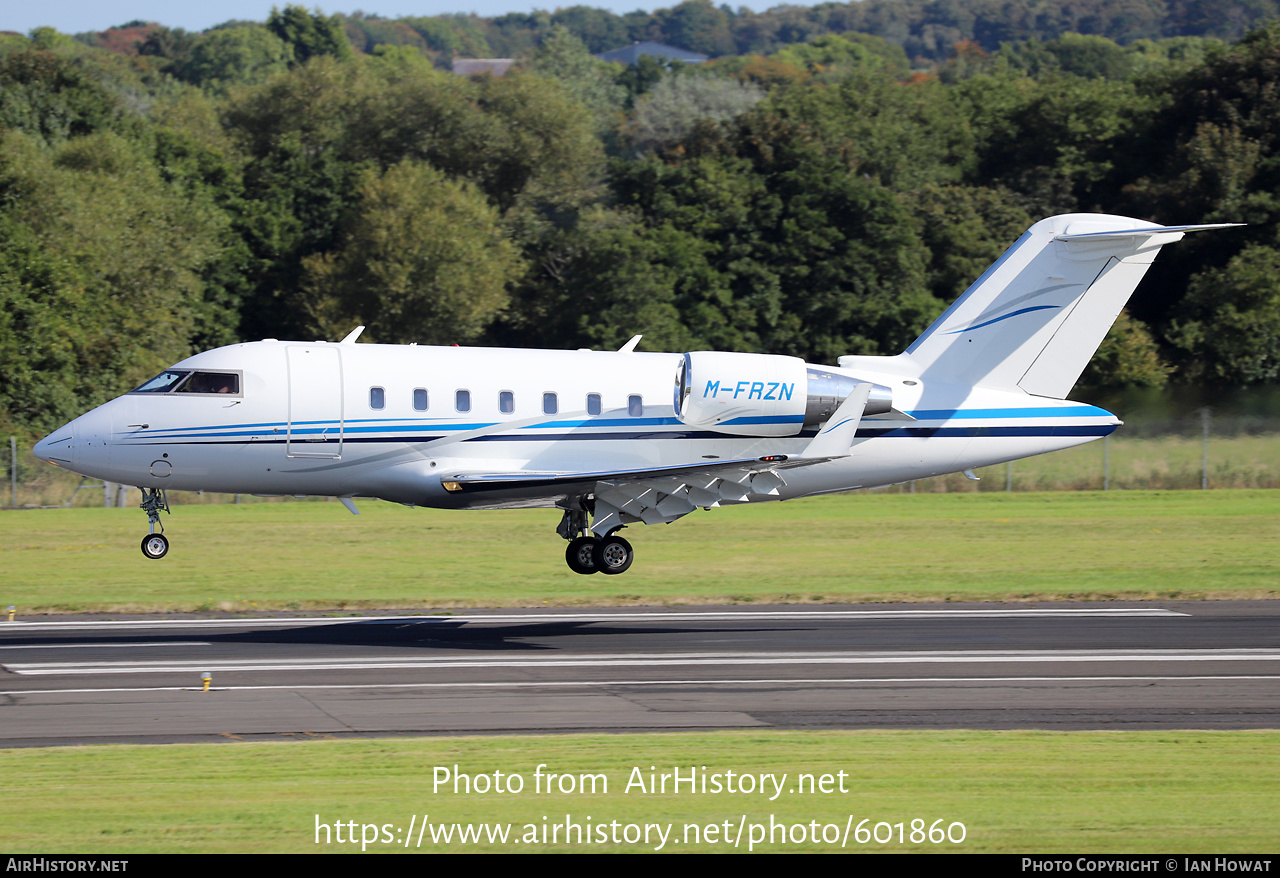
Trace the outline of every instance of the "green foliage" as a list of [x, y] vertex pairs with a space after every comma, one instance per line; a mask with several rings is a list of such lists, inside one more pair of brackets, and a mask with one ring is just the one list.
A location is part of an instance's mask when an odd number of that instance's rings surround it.
[[687, 66], [682, 62], [676, 61], [665, 62], [653, 55], [642, 55], [637, 63], [626, 66], [616, 74], [616, 81], [627, 93], [626, 108], [631, 109], [639, 98], [651, 91], [664, 76], [678, 73]]
[[425, 68], [396, 65], [343, 65], [322, 58], [240, 96], [230, 106], [227, 119], [248, 152], [257, 161], [270, 162], [283, 151], [297, 150], [302, 158], [388, 167], [406, 158], [427, 161], [448, 174], [474, 181], [503, 212], [527, 196], [584, 185], [600, 163], [600, 145], [593, 132], [593, 123], [580, 104], [557, 83], [534, 76], [516, 74], [473, 81]]
[[0, 220], [0, 237], [6, 244], [0, 251], [0, 428], [37, 431], [53, 429], [80, 413], [79, 374], [88, 328], [82, 324], [93, 317], [73, 266], [46, 251], [29, 228], [4, 215]]
[[37, 50], [46, 51], [69, 47], [72, 43], [72, 38], [59, 32], [54, 27], [42, 26], [33, 29], [29, 35], [33, 48]]
[[199, 39], [191, 50], [189, 59], [178, 68], [177, 73], [184, 80], [222, 92], [232, 86], [261, 82], [271, 75], [285, 71], [294, 60], [293, 47], [264, 27], [254, 25], [215, 30]]
[[474, 16], [454, 15], [435, 17], [413, 17], [402, 19], [424, 40], [428, 47], [446, 57], [455, 52], [464, 57], [493, 57], [494, 53], [491, 49], [480, 26]]
[[812, 73], [829, 72], [840, 74], [855, 70], [873, 70], [882, 71], [903, 79], [911, 72], [907, 56], [901, 48], [878, 38], [863, 34], [850, 33], [843, 35], [825, 35], [803, 44], [791, 44], [773, 55], [780, 62], [803, 68]]
[[207, 204], [165, 184], [150, 159], [138, 146], [111, 132], [98, 132], [48, 150], [31, 137], [12, 133], [0, 140], [0, 179], [7, 247], [3, 265], [7, 341], [0, 341], [0, 373], [5, 375], [4, 403], [17, 421], [49, 428], [67, 417], [69, 409], [101, 403], [187, 353], [189, 341], [203, 309], [202, 269], [218, 255], [219, 216]]
[[[1001, 124], [987, 133], [979, 151], [978, 177], [990, 180], [1021, 195], [1029, 212], [1039, 216], [1103, 208], [1116, 200], [1117, 178], [1123, 179], [1132, 164], [1144, 158], [1125, 149], [1124, 144], [1132, 141], [1158, 107], [1160, 100], [1127, 81], [1089, 80], [1077, 77], [1051, 77], [1039, 82], [1013, 82], [993, 76], [994, 81], [981, 84], [1004, 105], [999, 109]], [[978, 94], [975, 88], [968, 88], [968, 96]]]
[[0, 129], [18, 130], [37, 137], [46, 143], [53, 144], [104, 129], [124, 130], [130, 127], [122, 103], [118, 97], [67, 58], [45, 49], [34, 48], [27, 51], [11, 54], [0, 60]]
[[381, 173], [366, 171], [357, 185], [357, 202], [344, 224], [340, 249], [304, 259], [306, 273], [305, 298], [314, 327], [321, 337], [340, 337], [356, 324], [368, 325], [370, 340], [393, 343], [417, 342], [443, 344], [472, 341], [507, 303], [507, 287], [523, 268], [513, 246], [503, 237], [496, 212], [473, 185], [453, 181], [427, 164], [404, 162]]
[[1014, 69], [1024, 71], [1034, 76], [1041, 76], [1053, 70], [1090, 79], [1123, 79], [1129, 76], [1134, 67], [1133, 55], [1105, 37], [1067, 33], [1056, 39], [1043, 43], [1035, 37], [1017, 44], [1006, 44], [1001, 47], [1000, 55]]
[[714, 78], [690, 73], [665, 77], [637, 104], [629, 128], [630, 139], [639, 150], [652, 150], [672, 145], [683, 139], [698, 126], [727, 122], [741, 115], [765, 97], [763, 89], [751, 82]]
[[1147, 327], [1129, 315], [1127, 311], [1122, 311], [1080, 379], [1080, 383], [1087, 386], [1116, 388], [1161, 387], [1166, 384], [1172, 369], [1161, 358], [1159, 348]]
[[1008, 191], [972, 186], [930, 184], [908, 193], [907, 202], [916, 220], [919, 236], [930, 254], [926, 282], [931, 293], [942, 303], [950, 303], [968, 288], [1038, 217], [1032, 217], [1016, 203], [1014, 196]]
[[355, 49], [371, 55], [380, 47], [401, 48], [416, 52], [431, 51], [428, 43], [419, 32], [405, 20], [394, 21], [368, 16], [360, 12], [347, 16], [339, 16], [350, 41]]
[[598, 131], [603, 135], [616, 125], [627, 95], [626, 89], [614, 81], [612, 66], [593, 57], [583, 42], [562, 25], [555, 25], [532, 57], [528, 68], [539, 75], [556, 79], [592, 113]]
[[886, 72], [856, 70], [835, 86], [780, 91], [769, 99], [771, 110], [796, 128], [799, 136], [816, 139], [826, 153], [838, 154], [846, 165], [875, 178], [894, 191], [910, 191], [926, 184], [956, 182], [973, 163], [973, 130], [960, 109], [937, 80], [902, 83]]
[[1273, 247], [1250, 246], [1234, 257], [1224, 270], [1203, 273], [1193, 277], [1182, 305], [1180, 318], [1174, 321], [1169, 339], [1185, 358], [1184, 375], [1191, 380], [1219, 384], [1273, 383], [1280, 379], [1280, 252]]
[[137, 50], [140, 55], [157, 57], [167, 62], [167, 68], [172, 72], [181, 71], [191, 59], [196, 45], [201, 40], [198, 35], [187, 32], [180, 28], [154, 27], [147, 35], [145, 39], [138, 43]]
[[318, 12], [312, 13], [302, 6], [288, 4], [283, 11], [273, 7], [267, 22], [268, 29], [291, 48], [295, 62], [301, 64], [319, 56], [329, 56], [342, 60], [350, 60], [355, 55], [338, 16], [325, 17]]
[[529, 272], [515, 291], [512, 305], [492, 334], [498, 344], [518, 344], [537, 337], [539, 346], [570, 349], [584, 347], [615, 349], [637, 331], [644, 332], [643, 350], [687, 350], [708, 344], [686, 326], [685, 315], [677, 304], [677, 295], [686, 279], [704, 279], [708, 273], [704, 254], [707, 248], [693, 236], [667, 225], [649, 230], [634, 215], [597, 208], [586, 209], [569, 228], [551, 230], [528, 248]]
[[[610, 347], [641, 331], [648, 349], [714, 348], [785, 352], [828, 361], [844, 353], [896, 353], [1038, 217], [1094, 209], [1169, 222], [1249, 222], [1246, 230], [1193, 236], [1162, 254], [1084, 379], [1114, 386], [1159, 385], [1175, 363], [1174, 380], [1269, 381], [1276, 377], [1272, 296], [1280, 215], [1280, 25], [1263, 28], [1231, 47], [1217, 40], [1276, 6], [1260, 0], [1229, 15], [1206, 0], [1016, 0], [872, 0], [750, 12], [690, 0], [668, 9], [622, 15], [581, 7], [487, 19], [468, 14], [389, 20], [361, 13], [331, 18], [296, 5], [273, 11], [267, 25], [232, 21], [199, 35], [159, 27], [112, 30], [76, 43], [49, 29], [0, 44], [0, 284], [0, 362], [7, 424], [52, 423], [191, 350], [251, 337], [334, 337], [363, 319], [374, 338]], [[589, 54], [649, 38], [721, 56], [708, 64], [603, 65]], [[468, 80], [439, 69], [453, 55], [519, 57], [509, 75]]]
[[712, 56], [732, 54], [737, 50], [731, 31], [731, 17], [721, 8], [715, 7], [710, 0], [684, 0], [674, 8], [656, 10], [653, 15], [656, 27], [662, 35], [662, 41], [677, 47]]
[[745, 115], [733, 132], [690, 142], [694, 157], [663, 164], [655, 159], [617, 169], [616, 188], [643, 212], [649, 226], [669, 225], [705, 243], [707, 272], [678, 293], [677, 304], [689, 330], [718, 348], [790, 353], [823, 363], [845, 353], [895, 353], [903, 348], [932, 318], [933, 299], [924, 288], [924, 250], [906, 220], [902, 202], [874, 179], [850, 167], [838, 149], [825, 150], [809, 130], [789, 116], [766, 109]]
[[1146, 91], [1170, 96], [1150, 124], [1141, 143], [1145, 173], [1130, 187], [1135, 207], [1160, 217], [1194, 215], [1206, 222], [1222, 217], [1258, 225], [1280, 221], [1280, 155], [1275, 154], [1280, 131], [1280, 94], [1275, 86], [1280, 76], [1280, 24], [1257, 31], [1225, 53], [1212, 56], [1205, 64], [1150, 79], [1143, 84]]

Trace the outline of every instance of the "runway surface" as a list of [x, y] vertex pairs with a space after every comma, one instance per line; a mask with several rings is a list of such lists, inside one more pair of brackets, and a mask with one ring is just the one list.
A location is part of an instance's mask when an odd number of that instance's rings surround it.
[[103, 742], [160, 742], [324, 736], [742, 728], [1234, 729], [1280, 727], [1280, 601], [1135, 604], [933, 605], [494, 611], [469, 611], [465, 615], [208, 619], [46, 617], [0, 624], [0, 747]]

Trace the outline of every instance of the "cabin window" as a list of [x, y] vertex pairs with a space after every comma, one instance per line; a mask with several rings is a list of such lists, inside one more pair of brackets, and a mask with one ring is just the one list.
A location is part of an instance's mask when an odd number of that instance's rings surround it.
[[426, 388], [415, 388], [413, 391], [413, 407], [415, 411], [423, 412], [428, 410], [428, 394]]
[[601, 395], [597, 393], [592, 393], [587, 395], [587, 411], [589, 415], [600, 415], [602, 410]]
[[641, 395], [630, 395], [628, 398], [628, 415], [632, 417], [641, 417], [643, 414], [643, 404]]
[[553, 392], [548, 392], [543, 394], [543, 412], [546, 414], [556, 414], [558, 411], [558, 405], [557, 394]]
[[382, 410], [385, 406], [385, 390], [381, 387], [371, 387], [369, 393], [369, 404], [371, 409], [376, 410]]
[[184, 371], [167, 370], [136, 388], [131, 392], [140, 393], [163, 393], [170, 390], [190, 373]]
[[198, 372], [192, 372], [186, 380], [176, 387], [174, 392], [181, 393], [204, 394], [222, 394], [239, 395], [239, 375], [234, 373], [212, 372]]
[[505, 414], [511, 414], [514, 410], [514, 397], [512, 391], [502, 391], [499, 395], [499, 407], [501, 412]]
[[455, 405], [457, 412], [469, 412], [471, 408], [470, 390], [456, 390]]

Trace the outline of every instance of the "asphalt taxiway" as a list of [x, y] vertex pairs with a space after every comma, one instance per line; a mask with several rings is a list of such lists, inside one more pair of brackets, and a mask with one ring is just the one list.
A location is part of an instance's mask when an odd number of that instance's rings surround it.
[[48, 617], [0, 623], [0, 747], [102, 742], [158, 742], [322, 736], [785, 727], [803, 728], [1235, 729], [1280, 727], [1280, 601], [1151, 603], [652, 608], [472, 611], [455, 614], [256, 618]]

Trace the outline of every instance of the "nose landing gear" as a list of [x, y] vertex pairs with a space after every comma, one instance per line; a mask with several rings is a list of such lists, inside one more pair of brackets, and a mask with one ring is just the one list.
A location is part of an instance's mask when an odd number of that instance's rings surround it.
[[[140, 488], [142, 495], [141, 509], [148, 514], [150, 533], [142, 539], [141, 550], [145, 557], [155, 560], [164, 557], [169, 549], [169, 542], [163, 534], [163, 526], [160, 519], [159, 511], [170, 512], [163, 489]], [[156, 533], [156, 526], [160, 527], [161, 533]]]

